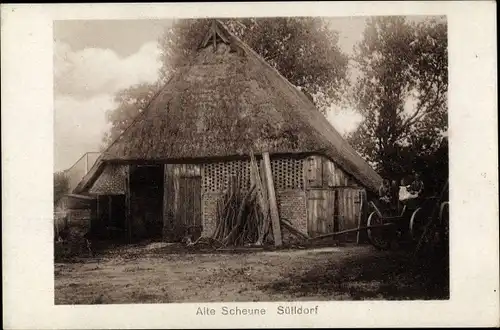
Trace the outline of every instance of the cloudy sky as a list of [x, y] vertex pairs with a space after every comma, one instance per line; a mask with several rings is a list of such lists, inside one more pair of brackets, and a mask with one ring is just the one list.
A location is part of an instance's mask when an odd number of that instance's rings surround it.
[[[158, 59], [159, 52], [157, 41], [164, 29], [170, 25], [169, 20], [136, 20], [90, 21], [54, 21], [54, 57], [55, 155], [55, 171], [63, 170], [68, 168], [86, 152], [99, 150], [103, 134], [110, 129], [105, 117], [106, 111], [114, 108], [113, 97], [118, 90], [140, 83], [153, 82], [157, 79], [160, 63]], [[340, 45], [344, 52], [351, 54], [354, 45], [361, 40], [366, 18], [339, 18], [331, 19], [331, 27], [340, 33]], [[354, 130], [361, 118], [356, 114], [346, 109], [332, 109], [328, 114], [328, 119], [342, 134]]]

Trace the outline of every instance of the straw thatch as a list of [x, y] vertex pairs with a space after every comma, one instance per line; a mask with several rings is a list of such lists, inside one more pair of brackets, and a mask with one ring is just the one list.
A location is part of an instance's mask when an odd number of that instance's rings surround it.
[[320, 153], [330, 158], [370, 190], [376, 190], [382, 179], [353, 149], [331, 125], [306, 96], [282, 76], [244, 43], [233, 35], [218, 21], [214, 21], [212, 28], [216, 31], [218, 40], [215, 49], [208, 33], [201, 46], [187, 65], [181, 68], [155, 97], [145, 111], [138, 116], [130, 127], [108, 149], [103, 155], [103, 161], [166, 161], [175, 159], [224, 157], [247, 155], [251, 149], [257, 154], [264, 152], [275, 154], [306, 153]]

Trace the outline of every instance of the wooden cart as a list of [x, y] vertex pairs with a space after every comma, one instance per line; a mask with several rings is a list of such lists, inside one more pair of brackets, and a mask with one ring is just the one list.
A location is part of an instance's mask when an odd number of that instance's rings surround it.
[[398, 245], [403, 242], [412, 244], [417, 246], [417, 250], [424, 243], [431, 241], [436, 237], [442, 241], [448, 241], [448, 226], [449, 220], [448, 216], [449, 202], [445, 196], [445, 192], [449, 187], [447, 182], [439, 197], [417, 198], [410, 199], [401, 202], [395, 210], [384, 208], [373, 202], [369, 202], [373, 209], [368, 218], [367, 225], [367, 232], [370, 243], [380, 249], [388, 249], [394, 244]]
[[317, 240], [355, 232], [367, 231], [369, 241], [375, 247], [381, 249], [385, 249], [397, 247], [404, 242], [415, 248], [415, 253], [425, 244], [432, 241], [436, 238], [444, 245], [441, 246], [447, 246], [448, 238], [449, 219], [448, 215], [449, 203], [446, 192], [448, 191], [448, 182], [446, 182], [439, 197], [415, 198], [402, 201], [394, 208], [382, 206], [372, 201], [369, 203], [373, 209], [368, 218], [366, 226], [361, 226], [355, 229], [350, 229], [318, 236], [313, 238], [309, 238], [309, 240]]

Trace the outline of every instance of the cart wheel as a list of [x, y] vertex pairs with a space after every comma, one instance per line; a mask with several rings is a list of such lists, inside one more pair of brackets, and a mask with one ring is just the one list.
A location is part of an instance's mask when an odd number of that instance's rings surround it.
[[[387, 233], [387, 228], [371, 228], [367, 229], [368, 237], [373, 246], [379, 249], [385, 250], [390, 247], [390, 242], [385, 237]], [[369, 226], [376, 225], [380, 225], [384, 223], [376, 211], [373, 211], [369, 216], [367, 221], [367, 225]]]
[[411, 237], [414, 241], [418, 242], [421, 238], [424, 232], [427, 217], [424, 213], [424, 210], [420, 207], [419, 206], [412, 214], [410, 221], [410, 231]]

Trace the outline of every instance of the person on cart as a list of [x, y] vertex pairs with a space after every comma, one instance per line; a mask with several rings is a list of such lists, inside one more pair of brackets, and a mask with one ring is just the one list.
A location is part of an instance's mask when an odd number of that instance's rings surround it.
[[417, 197], [421, 197], [424, 189], [424, 185], [423, 182], [420, 178], [420, 174], [419, 173], [415, 173], [413, 182], [409, 185], [408, 190], [409, 192]]
[[420, 205], [424, 187], [424, 185], [420, 178], [420, 174], [416, 173], [413, 180], [411, 184], [406, 186], [402, 186], [399, 193], [399, 199], [407, 208], [411, 209], [415, 209]]

